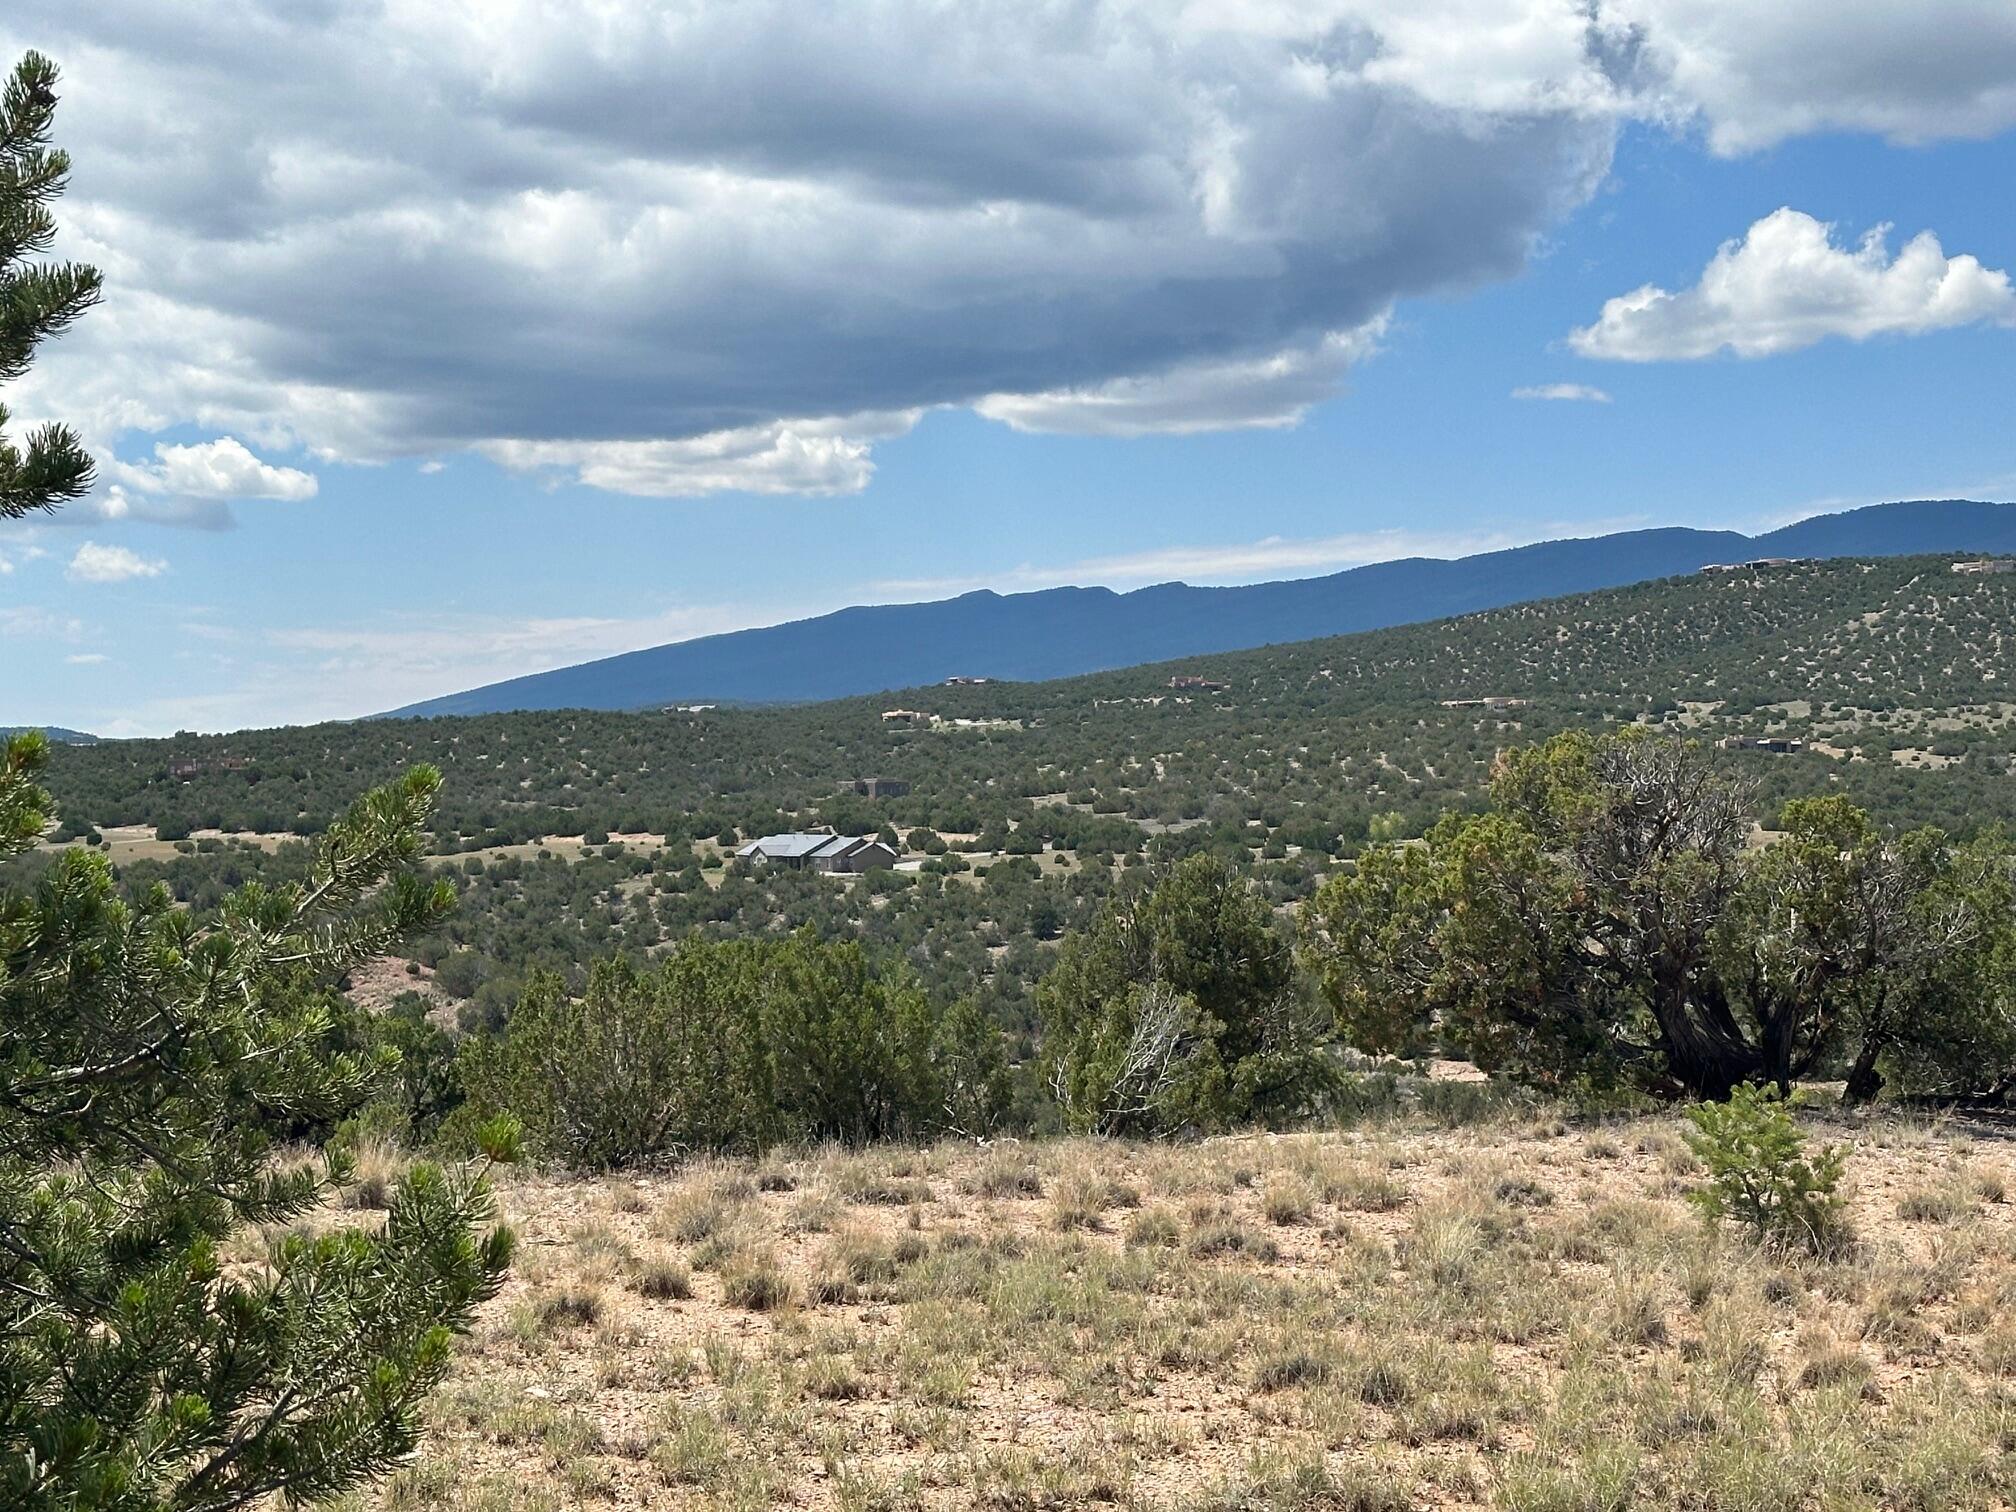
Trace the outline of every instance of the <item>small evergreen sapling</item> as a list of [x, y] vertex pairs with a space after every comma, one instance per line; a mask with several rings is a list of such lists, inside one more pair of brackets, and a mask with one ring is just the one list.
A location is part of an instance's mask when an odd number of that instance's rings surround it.
[[1837, 1189], [1847, 1154], [1844, 1147], [1828, 1144], [1809, 1156], [1800, 1130], [1775, 1089], [1752, 1084], [1735, 1089], [1725, 1103], [1706, 1102], [1689, 1109], [1688, 1145], [1707, 1168], [1708, 1182], [1688, 1197], [1712, 1221], [1727, 1219], [1737, 1223], [1753, 1241], [1769, 1246], [1821, 1253], [1838, 1245], [1843, 1238], [1842, 1201]]

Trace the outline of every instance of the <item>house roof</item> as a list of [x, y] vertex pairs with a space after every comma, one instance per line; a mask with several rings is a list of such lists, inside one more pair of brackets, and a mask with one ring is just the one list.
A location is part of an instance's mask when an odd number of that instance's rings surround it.
[[802, 859], [824, 854], [837, 854], [867, 843], [867, 837], [848, 836], [819, 832], [813, 833], [795, 832], [762, 837], [745, 844], [735, 852], [739, 857], [762, 856], [772, 859]]

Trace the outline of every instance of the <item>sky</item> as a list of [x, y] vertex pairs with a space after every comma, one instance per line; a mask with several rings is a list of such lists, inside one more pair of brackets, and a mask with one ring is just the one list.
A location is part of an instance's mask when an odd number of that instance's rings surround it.
[[64, 70], [56, 136], [75, 160], [56, 253], [102, 269], [105, 299], [4, 392], [10, 437], [51, 418], [75, 426], [100, 461], [97, 490], [53, 516], [0, 525], [0, 719], [132, 736], [347, 718], [599, 655], [873, 602], [1073, 584], [1238, 583], [1657, 524], [1762, 529], [1813, 513], [1902, 497], [2016, 498], [2016, 0], [1130, 0], [189, 0], [17, 0], [0, 19], [0, 49], [47, 52]]

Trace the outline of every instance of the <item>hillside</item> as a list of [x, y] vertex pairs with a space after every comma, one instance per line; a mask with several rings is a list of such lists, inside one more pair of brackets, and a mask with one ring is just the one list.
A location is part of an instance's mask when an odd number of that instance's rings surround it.
[[75, 745], [96, 743], [102, 738], [97, 735], [56, 726], [0, 726], [0, 738], [38, 730], [54, 743]]
[[2016, 550], [2016, 505], [1953, 500], [1886, 504], [1812, 519], [1754, 537], [1723, 531], [1661, 529], [1544, 543], [1450, 561], [1417, 559], [1380, 563], [1322, 577], [1227, 588], [1163, 584], [1123, 594], [1102, 588], [1064, 588], [1005, 596], [985, 590], [938, 602], [851, 608], [804, 621], [680, 642], [523, 677], [397, 709], [399, 717], [563, 708], [633, 709], [684, 701], [765, 703], [815, 700], [936, 682], [958, 675], [1037, 681], [1173, 658], [1351, 633], [1691, 572], [1708, 563], [1772, 556], [1829, 557]]
[[[124, 741], [58, 750], [50, 774], [70, 834], [100, 828], [132, 883], [162, 878], [189, 902], [213, 901], [232, 880], [304, 864], [284, 836], [312, 833], [361, 789], [423, 759], [447, 775], [433, 844], [463, 894], [463, 908], [418, 955], [441, 976], [379, 983], [385, 996], [413, 985], [500, 1012], [531, 965], [573, 966], [618, 946], [645, 948], [692, 931], [727, 936], [811, 925], [828, 937], [856, 935], [904, 957], [936, 990], [982, 993], [1013, 1022], [1059, 931], [1083, 923], [1128, 865], [1204, 847], [1228, 858], [1286, 906], [1371, 838], [1420, 834], [1444, 809], [1474, 807], [1497, 751], [1569, 728], [1645, 719], [1712, 739], [1773, 734], [1809, 743], [1800, 753], [1730, 752], [1759, 782], [1759, 822], [1797, 793], [1844, 792], [1892, 824], [1938, 823], [1961, 834], [2016, 820], [2016, 702], [2008, 694], [2016, 577], [1956, 577], [1948, 557], [1811, 563], [1729, 575], [1691, 575], [1412, 626], [1050, 682], [928, 689], [813, 705], [682, 714], [544, 713], [325, 725], [175, 741]], [[854, 889], [794, 873], [749, 873], [720, 859], [738, 838], [825, 822], [847, 832], [890, 826], [925, 868]], [[910, 783], [902, 797], [869, 800], [847, 786], [868, 775]], [[1486, 696], [1525, 700], [1515, 708], [1446, 704]], [[883, 720], [892, 704], [919, 710], [923, 723]], [[1171, 679], [1197, 676], [1221, 687], [1171, 689]], [[169, 776], [171, 760], [199, 768], [186, 781]]]

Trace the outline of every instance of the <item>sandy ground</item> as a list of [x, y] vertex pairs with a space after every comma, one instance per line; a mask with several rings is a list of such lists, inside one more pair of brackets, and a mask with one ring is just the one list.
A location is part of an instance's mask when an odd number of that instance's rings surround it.
[[781, 1156], [594, 1180], [514, 1177], [503, 1200], [525, 1243], [514, 1277], [464, 1347], [422, 1459], [378, 1497], [382, 1506], [1217, 1507], [1999, 1506], [2016, 1474], [2016, 1232], [2010, 1143], [1994, 1129], [1888, 1121], [1816, 1127], [1815, 1136], [1848, 1140], [1849, 1246], [1826, 1260], [1765, 1251], [1706, 1225], [1684, 1198], [1701, 1178], [1672, 1118], [1580, 1129], [1547, 1117], [1464, 1129], [1380, 1128], [1326, 1135], [1250, 1136], [1179, 1146], [1073, 1141]]

